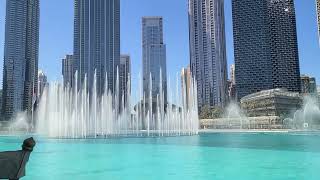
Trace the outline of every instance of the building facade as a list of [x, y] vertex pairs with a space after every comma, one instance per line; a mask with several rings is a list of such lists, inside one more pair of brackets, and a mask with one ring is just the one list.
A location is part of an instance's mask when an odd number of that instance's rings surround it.
[[300, 92], [300, 73], [297, 38], [294, 0], [232, 0], [233, 29], [234, 35], [234, 46], [236, 86], [237, 94], [238, 99], [250, 94], [264, 90], [276, 88], [284, 88], [294, 92]]
[[255, 93], [246, 96], [241, 99], [241, 108], [245, 110], [248, 117], [271, 116], [276, 116], [284, 118], [289, 117], [300, 108], [302, 104], [302, 100], [300, 97], [299, 93], [295, 92], [290, 92], [284, 89], [273, 89], [269, 90], [265, 90]]
[[37, 95], [38, 95], [37, 99], [40, 100], [45, 89], [49, 84], [48, 85], [47, 77], [43, 71], [41, 70], [39, 70], [38, 75], [38, 91]]
[[103, 94], [107, 82], [107, 86], [113, 93], [115, 89], [116, 75], [120, 60], [120, 0], [96, 0], [92, 1], [84, 0], [75, 0], [74, 3], [75, 12], [74, 23], [74, 72], [77, 72], [78, 82], [77, 81], [78, 88], [82, 87], [86, 76], [86, 80], [88, 87], [88, 91], [92, 92], [95, 74], [96, 74], [97, 94]]
[[235, 66], [233, 63], [230, 67], [230, 80], [228, 80], [228, 89], [229, 101], [233, 101], [236, 100], [236, 88], [235, 73]]
[[120, 58], [119, 75], [119, 83], [120, 95], [121, 99], [123, 96], [123, 102], [126, 104], [128, 101], [128, 96], [131, 92], [131, 63], [130, 56], [128, 55], [121, 55]]
[[202, 107], [207, 105], [211, 106], [225, 106], [227, 99], [227, 70], [226, 51], [224, 5], [224, 0], [189, 0], [188, 7], [189, 5], [189, 30], [190, 38], [189, 36], [190, 44], [190, 65], [191, 71], [197, 82], [198, 105], [200, 110]]
[[66, 55], [65, 58], [62, 59], [62, 70], [63, 82], [65, 87], [70, 86], [71, 88], [72, 84], [73, 80], [74, 80], [73, 67], [73, 55]]
[[183, 106], [189, 108], [189, 103], [191, 103], [189, 98], [190, 96], [191, 84], [192, 79], [190, 67], [189, 66], [186, 68], [182, 68], [181, 73], [181, 87], [183, 98], [182, 100]]
[[313, 95], [311, 94], [315, 95], [317, 94], [317, 90], [316, 79], [313, 77], [312, 77], [305, 75], [301, 75], [301, 93], [305, 95]]
[[[0, 114], [1, 116], [2, 108], [2, 89], [0, 89]], [[2, 115], [0, 118], [0, 122], [2, 119]]]
[[148, 99], [151, 97], [153, 102], [157, 102], [157, 96], [163, 93], [163, 97], [165, 104], [167, 101], [167, 81], [166, 58], [166, 46], [163, 39], [163, 17], [142, 17], [142, 51], [143, 57], [142, 61], [143, 69], [143, 91], [145, 95], [146, 99]]
[[319, 42], [320, 44], [320, 0], [316, 0], [317, 14], [318, 29]]
[[2, 98], [3, 102], [2, 115], [5, 119], [11, 119], [18, 113], [24, 111], [31, 112], [36, 98], [37, 89], [38, 67], [39, 34], [39, 17], [40, 11], [39, 4], [39, 0], [21, 0], [17, 1], [7, 0], [6, 5], [5, 41], [4, 49], [3, 84], [3, 93]]

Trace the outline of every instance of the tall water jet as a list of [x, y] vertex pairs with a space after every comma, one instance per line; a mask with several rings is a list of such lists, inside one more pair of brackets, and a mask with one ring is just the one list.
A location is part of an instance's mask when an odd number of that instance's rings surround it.
[[[56, 138], [91, 138], [115, 136], [166, 136], [189, 135], [197, 134], [199, 125], [197, 104], [196, 91], [196, 84], [193, 79], [190, 86], [182, 85], [183, 88], [189, 88], [189, 94], [178, 93], [178, 85], [176, 89], [176, 94], [172, 93], [172, 89], [168, 89], [168, 97], [170, 97], [168, 105], [164, 101], [164, 92], [160, 83], [160, 93], [155, 103], [150, 98], [146, 99], [145, 93], [150, 93], [152, 92], [142, 92], [142, 82], [137, 89], [139, 102], [134, 109], [131, 103], [131, 92], [127, 90], [128, 101], [124, 102], [124, 97], [119, 97], [119, 88], [116, 87], [113, 95], [106, 84], [105, 91], [100, 95], [97, 94], [96, 75], [94, 77], [94, 85], [90, 95], [85, 82], [82, 88], [77, 87], [77, 80], [74, 89], [67, 86], [65, 88], [61, 82], [50, 83], [50, 86], [45, 88], [37, 113], [37, 127], [36, 131], [40, 134]], [[116, 86], [119, 85], [119, 74], [117, 74]], [[183, 100], [189, 98], [188, 104], [182, 102]], [[175, 98], [177, 105], [173, 106], [172, 102]], [[186, 91], [182, 88], [181, 93]], [[77, 78], [77, 72], [74, 77]]]
[[226, 108], [224, 113], [224, 117], [228, 122], [226, 123], [228, 123], [230, 127], [235, 127], [241, 129], [245, 128], [244, 127], [244, 125], [248, 125], [248, 119], [245, 114], [236, 102], [230, 102]]
[[291, 128], [300, 129], [320, 129], [320, 112], [319, 103], [317, 98], [312, 96], [306, 96], [305, 98], [304, 96], [303, 104], [302, 108], [298, 110], [294, 113], [292, 121], [289, 121], [287, 118], [287, 122], [291, 123]]

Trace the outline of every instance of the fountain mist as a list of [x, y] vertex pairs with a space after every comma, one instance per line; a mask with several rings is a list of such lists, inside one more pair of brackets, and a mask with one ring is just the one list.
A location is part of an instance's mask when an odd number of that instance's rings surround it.
[[[142, 83], [138, 89], [138, 98], [144, 103], [138, 103], [134, 109], [131, 103], [132, 97], [130, 91], [126, 91], [128, 99], [125, 103], [123, 94], [119, 99], [119, 75], [117, 76], [116, 89], [114, 95], [106, 86], [104, 93], [100, 96], [97, 94], [96, 75], [94, 77], [94, 85], [91, 97], [89, 96], [86, 83], [79, 89], [76, 84], [74, 88], [67, 87], [63, 87], [63, 83], [56, 82], [51, 84], [44, 91], [37, 114], [37, 126], [36, 131], [40, 134], [56, 138], [78, 138], [118, 136], [169, 136], [190, 135], [197, 134], [199, 125], [196, 92], [196, 83], [192, 80], [190, 87], [186, 87], [186, 84], [182, 84], [181, 94], [177, 85], [175, 94], [170, 87], [170, 82], [168, 89], [168, 105], [164, 101], [164, 92], [160, 83], [160, 94], [158, 94], [156, 102], [152, 102], [152, 97], [146, 99], [145, 93], [151, 93], [151, 88], [149, 92], [142, 92]], [[171, 103], [174, 98], [177, 103], [181, 104], [181, 107], [175, 106]], [[187, 88], [189, 88], [189, 94], [185, 93]], [[74, 78], [77, 79], [77, 72]], [[130, 81], [127, 86], [130, 87]]]

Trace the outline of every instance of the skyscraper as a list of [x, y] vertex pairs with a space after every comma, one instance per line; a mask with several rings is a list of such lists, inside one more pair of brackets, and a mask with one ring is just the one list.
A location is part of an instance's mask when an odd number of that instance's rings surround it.
[[37, 96], [38, 100], [40, 100], [46, 86], [48, 86], [47, 76], [45, 74], [42, 70], [39, 70], [38, 75], [38, 94], [37, 92], [38, 98]]
[[268, 89], [279, 88], [284, 88], [290, 91], [300, 92], [300, 74], [297, 39], [294, 0], [232, 0], [232, 5], [234, 36], [234, 47], [236, 83], [237, 96], [239, 99], [249, 94]]
[[121, 55], [120, 58], [119, 75], [119, 82], [120, 96], [122, 99], [122, 95], [124, 99], [124, 103], [126, 103], [128, 99], [128, 94], [131, 90], [131, 69], [130, 56], [128, 55]]
[[83, 85], [86, 75], [87, 79], [88, 89], [91, 93], [93, 87], [94, 79], [94, 75], [96, 72], [97, 88], [98, 95], [99, 94], [103, 93], [105, 86], [106, 79], [107, 77], [108, 87], [114, 93], [117, 70], [120, 59], [120, 0], [75, 0], [74, 7], [75, 7], [74, 28], [74, 72], [78, 71], [78, 88]]
[[224, 0], [189, 0], [189, 8], [190, 54], [190, 61], [191, 71], [197, 82], [198, 96], [198, 103], [199, 109], [204, 106], [224, 106], [227, 99], [227, 73], [226, 50], [225, 33], [224, 10]]
[[[166, 46], [163, 40], [163, 17], [142, 17], [142, 33], [143, 63], [142, 61], [143, 67], [143, 91], [147, 100], [150, 96], [150, 87], [152, 90], [152, 98], [153, 102], [156, 102], [158, 94], [159, 96], [162, 88], [164, 100], [165, 104], [167, 101], [167, 89], [166, 54]], [[162, 87], [159, 86], [162, 84]]]
[[183, 99], [183, 105], [185, 105], [185, 107], [189, 108], [190, 98], [189, 100], [190, 95], [191, 85], [191, 81], [192, 81], [190, 68], [189, 66], [186, 68], [182, 68], [181, 73], [181, 86], [182, 86], [181, 88], [183, 97], [185, 97], [185, 99]]
[[313, 77], [312, 77], [305, 75], [301, 75], [300, 79], [301, 81], [301, 93], [306, 95], [313, 94], [317, 94], [317, 90], [316, 79]]
[[39, 32], [39, 15], [40, 11], [39, 4], [39, 0], [21, 0], [17, 1], [7, 0], [6, 5], [6, 14], [5, 37], [4, 55], [3, 84], [3, 104], [2, 113], [5, 119], [10, 119], [17, 113], [23, 111], [31, 112], [34, 103], [36, 98], [37, 89], [38, 67]]
[[319, 42], [320, 44], [320, 0], [316, 0], [317, 14], [318, 29]]
[[233, 63], [230, 67], [230, 80], [228, 82], [228, 90], [229, 100], [231, 101], [236, 100], [236, 91], [235, 86], [236, 88], [235, 75], [235, 66]]
[[62, 73], [64, 85], [65, 87], [69, 85], [70, 86], [72, 86], [72, 82], [74, 78], [72, 77], [74, 77], [73, 70], [73, 55], [66, 55], [65, 58], [62, 59]]
[[[2, 89], [0, 89], [0, 116], [2, 111]], [[0, 117], [0, 122], [2, 120], [2, 116], [1, 115]]]
[[233, 63], [230, 67], [230, 80], [234, 85], [235, 83], [235, 66]]

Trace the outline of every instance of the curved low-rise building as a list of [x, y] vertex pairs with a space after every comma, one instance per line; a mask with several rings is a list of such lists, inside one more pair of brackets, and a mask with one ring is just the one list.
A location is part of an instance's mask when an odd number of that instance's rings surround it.
[[270, 116], [287, 117], [292, 114], [301, 107], [302, 99], [299, 93], [294, 92], [290, 92], [285, 89], [269, 89], [271, 90], [266, 90], [251, 94], [244, 97], [240, 100], [242, 109], [247, 113], [245, 114], [249, 117]]

